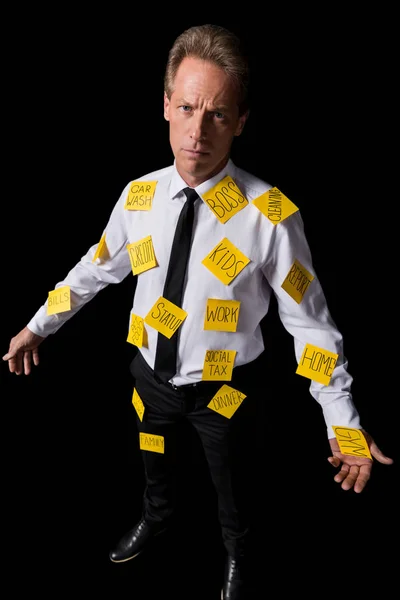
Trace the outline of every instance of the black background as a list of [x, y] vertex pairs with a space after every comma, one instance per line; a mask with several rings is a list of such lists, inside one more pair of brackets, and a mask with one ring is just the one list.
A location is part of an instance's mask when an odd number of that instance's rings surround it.
[[[178, 528], [151, 556], [121, 565], [110, 564], [107, 551], [139, 517], [143, 479], [132, 404], [132, 383], [128, 368], [135, 349], [125, 341], [134, 284], [132, 275], [119, 285], [108, 287], [41, 347], [41, 363], [28, 378], [10, 375], [4, 362], [1, 366], [3, 453], [3, 560], [16, 592], [30, 589], [50, 598], [67, 589], [93, 597], [102, 593], [122, 599], [126, 589], [153, 599], [164, 593], [180, 597], [218, 598], [222, 559], [213, 493], [197, 441], [187, 434], [187, 451], [182, 457], [182, 488]], [[397, 325], [393, 282], [395, 223], [390, 175], [394, 163], [388, 137], [394, 117], [390, 38], [378, 34], [371, 16], [368, 21], [349, 20], [348, 15], [321, 20], [319, 27], [299, 15], [299, 22], [253, 20], [242, 25], [211, 19], [232, 29], [244, 39], [253, 65], [253, 106], [244, 134], [235, 141], [232, 156], [235, 163], [274, 184], [300, 208], [314, 259], [333, 317], [343, 334], [355, 400], [365, 426], [386, 454], [396, 459], [397, 424], [395, 416], [398, 401], [395, 336]], [[183, 29], [211, 18], [164, 25], [148, 17], [139, 19], [121, 13], [115, 21], [105, 12], [89, 18], [31, 14], [21, 20], [9, 14], [6, 22], [12, 34], [3, 54], [3, 158], [2, 355], [7, 351], [10, 338], [24, 326], [57, 283], [100, 236], [112, 208], [127, 182], [173, 161], [163, 111], [163, 74], [169, 46]], [[322, 413], [308, 392], [308, 380], [296, 375], [292, 340], [280, 324], [274, 305], [263, 326], [267, 345], [265, 367], [259, 390], [268, 403], [268, 420], [265, 424], [265, 453], [259, 456], [260, 480], [254, 488], [254, 510], [260, 514], [260, 551], [255, 559], [262, 592], [275, 584], [287, 590], [317, 592], [316, 573], [322, 573], [331, 590], [347, 582], [355, 587], [372, 576], [387, 581], [392, 576], [393, 560], [389, 545], [397, 539], [396, 463], [389, 467], [375, 464], [371, 481], [362, 495], [342, 491], [334, 481]]]

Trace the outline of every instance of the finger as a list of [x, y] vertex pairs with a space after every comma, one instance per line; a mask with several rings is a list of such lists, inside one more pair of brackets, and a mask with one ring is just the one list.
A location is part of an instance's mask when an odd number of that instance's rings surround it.
[[23, 353], [20, 352], [16, 354], [15, 358], [16, 364], [15, 368], [15, 372], [18, 376], [19, 375], [23, 372], [22, 371]]
[[383, 464], [391, 464], [394, 462], [392, 458], [386, 456], [379, 448], [374, 441], [372, 441], [370, 447], [370, 451], [372, 456], [379, 462]]
[[343, 480], [342, 485], [342, 489], [347, 491], [353, 487], [359, 476], [360, 471], [360, 467], [356, 465], [352, 465], [354, 466], [351, 466], [345, 479]]
[[35, 366], [39, 365], [39, 353], [38, 349], [34, 349], [32, 352], [33, 360], [33, 362]]
[[12, 374], [13, 373], [16, 371], [17, 366], [17, 362], [15, 357], [11, 357], [13, 358], [9, 358], [8, 361], [9, 370]]
[[349, 470], [349, 466], [345, 464], [343, 464], [341, 470], [335, 475], [334, 480], [335, 481], [339, 483], [340, 483], [347, 477]]
[[31, 371], [31, 355], [30, 351], [25, 351], [23, 356], [24, 370], [25, 375], [29, 375]]
[[334, 456], [328, 457], [328, 462], [334, 467], [339, 467], [341, 462], [340, 459]]
[[371, 476], [372, 465], [372, 461], [370, 464], [365, 464], [360, 467], [359, 475], [358, 476], [354, 485], [354, 490], [357, 494], [358, 493], [362, 492]]

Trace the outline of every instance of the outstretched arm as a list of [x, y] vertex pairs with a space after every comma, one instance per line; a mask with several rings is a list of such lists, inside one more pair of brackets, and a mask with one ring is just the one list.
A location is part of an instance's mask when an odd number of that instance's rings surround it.
[[31, 371], [32, 362], [36, 367], [39, 363], [39, 353], [38, 348], [39, 346], [45, 338], [38, 335], [29, 330], [27, 326], [16, 335], [16, 336], [11, 339], [8, 352], [2, 357], [4, 361], [8, 361], [9, 371], [18, 375], [23, 374], [28, 375]]
[[[346, 455], [341, 453], [337, 439], [332, 437], [329, 441], [332, 453], [328, 460], [333, 467], [341, 467], [340, 471], [335, 475], [334, 479], [337, 483], [341, 483], [342, 489], [347, 491], [353, 488], [356, 493], [362, 492], [370, 478], [373, 465], [373, 460], [352, 455]], [[372, 458], [383, 464], [388, 465], [393, 464], [394, 460], [386, 456], [379, 448], [371, 436], [364, 430], [362, 430], [368, 444]]]

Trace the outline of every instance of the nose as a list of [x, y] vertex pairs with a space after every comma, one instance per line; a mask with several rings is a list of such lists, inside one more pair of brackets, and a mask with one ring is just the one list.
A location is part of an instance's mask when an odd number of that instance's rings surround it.
[[206, 115], [202, 114], [196, 114], [191, 121], [191, 138], [195, 141], [200, 141], [204, 139], [206, 135]]

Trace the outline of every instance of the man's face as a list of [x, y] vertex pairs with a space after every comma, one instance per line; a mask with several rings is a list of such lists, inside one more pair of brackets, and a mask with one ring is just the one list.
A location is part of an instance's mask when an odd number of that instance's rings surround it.
[[170, 99], [164, 94], [164, 117], [170, 124], [170, 142], [178, 171], [188, 185], [194, 187], [216, 174], [224, 167], [229, 157], [231, 145], [234, 137], [240, 135], [248, 114], [240, 116], [237, 102], [238, 93], [234, 85], [223, 71], [211, 63], [187, 56], [181, 63], [176, 75], [173, 92]]

